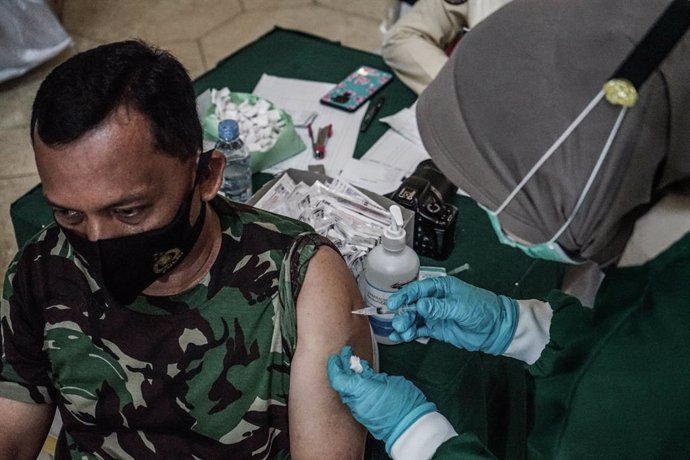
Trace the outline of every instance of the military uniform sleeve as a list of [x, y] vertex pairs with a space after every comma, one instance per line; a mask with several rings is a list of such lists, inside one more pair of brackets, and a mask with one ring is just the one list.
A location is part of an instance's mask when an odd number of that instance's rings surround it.
[[443, 49], [456, 38], [466, 23], [468, 4], [452, 5], [441, 0], [421, 0], [394, 25], [384, 38], [382, 49], [382, 54], [385, 61], [405, 84], [418, 94], [433, 80], [448, 59]]
[[23, 402], [44, 404], [54, 402], [54, 390], [48, 376], [48, 363], [43, 348], [43, 330], [41, 318], [34, 317], [26, 293], [27, 284], [19, 271], [25, 268], [23, 263], [15, 260], [9, 267], [5, 279], [2, 299], [0, 305], [0, 396], [5, 398]]

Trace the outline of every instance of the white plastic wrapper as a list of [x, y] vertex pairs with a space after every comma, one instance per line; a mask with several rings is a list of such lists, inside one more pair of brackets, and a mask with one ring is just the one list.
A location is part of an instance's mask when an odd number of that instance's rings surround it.
[[56, 56], [73, 43], [71, 39], [44, 0], [0, 0], [0, 82], [23, 75], [31, 69]]
[[283, 174], [279, 179], [261, 198], [255, 205], [256, 207], [297, 219], [312, 226], [317, 233], [330, 239], [340, 251], [355, 277], [359, 274], [365, 257], [369, 251], [379, 243], [384, 230], [389, 226], [388, 214], [384, 208], [351, 185], [339, 180], [333, 180], [329, 183], [315, 182], [311, 187], [302, 182], [296, 184], [287, 174]]

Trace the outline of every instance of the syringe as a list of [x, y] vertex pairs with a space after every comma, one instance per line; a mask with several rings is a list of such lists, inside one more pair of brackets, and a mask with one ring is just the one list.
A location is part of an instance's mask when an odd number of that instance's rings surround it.
[[353, 314], [360, 315], [370, 316], [375, 315], [386, 314], [390, 314], [401, 313], [407, 311], [413, 311], [417, 309], [413, 306], [403, 306], [396, 310], [389, 310], [384, 307], [378, 307], [373, 306], [369, 307], [366, 307], [351, 311]]

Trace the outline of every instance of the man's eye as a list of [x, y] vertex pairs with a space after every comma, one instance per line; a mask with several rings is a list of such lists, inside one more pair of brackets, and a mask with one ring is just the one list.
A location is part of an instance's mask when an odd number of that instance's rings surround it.
[[141, 208], [119, 208], [112, 211], [114, 215], [120, 218], [129, 219], [137, 217], [141, 213]]
[[84, 215], [79, 211], [66, 209], [54, 208], [53, 211], [54, 215], [70, 223], [79, 221]]
[[78, 225], [83, 221], [84, 217], [83, 213], [79, 211], [59, 208], [53, 208], [53, 213], [55, 221], [59, 224], [65, 226], [72, 227]]

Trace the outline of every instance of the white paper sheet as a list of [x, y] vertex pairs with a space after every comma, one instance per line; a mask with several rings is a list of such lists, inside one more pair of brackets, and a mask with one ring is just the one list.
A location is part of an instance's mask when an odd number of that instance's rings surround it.
[[362, 160], [366, 160], [373, 161], [391, 168], [395, 168], [404, 171], [406, 175], [410, 175], [421, 161], [429, 158], [427, 152], [399, 134], [391, 129], [385, 132], [369, 150], [363, 155]]
[[380, 195], [384, 195], [388, 193], [396, 190], [405, 176], [410, 175], [407, 171], [373, 161], [365, 160], [358, 160], [351, 157], [346, 163], [339, 178], [355, 186], [363, 188]]
[[333, 133], [326, 146], [326, 154], [324, 159], [317, 159], [313, 158], [309, 136], [306, 128], [295, 128], [307, 147], [305, 151], [264, 171], [272, 174], [276, 174], [290, 168], [304, 169], [313, 164], [323, 164], [326, 170], [326, 174], [332, 177], [338, 177], [346, 162], [352, 158], [357, 140], [360, 125], [369, 103], [365, 104], [354, 113], [350, 113], [320, 104], [318, 100], [333, 87], [335, 83], [328, 83], [286, 78], [263, 74], [252, 93], [272, 102], [278, 107], [299, 118], [306, 112], [316, 111], [318, 115], [311, 126], [315, 137], [319, 127], [333, 124]]
[[402, 110], [392, 115], [380, 119], [380, 121], [389, 125], [394, 130], [414, 144], [419, 148], [424, 149], [419, 132], [418, 125], [416, 119], [416, 114], [415, 103], [411, 107], [402, 109]]
[[[374, 161], [392, 168], [397, 168], [406, 172], [405, 177], [415, 171], [417, 165], [422, 161], [431, 158], [423, 146], [420, 138], [415, 116], [414, 105], [393, 115], [379, 120], [388, 123], [391, 128], [362, 156], [362, 160]], [[458, 188], [457, 195], [469, 196], [464, 191]]]

